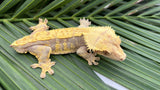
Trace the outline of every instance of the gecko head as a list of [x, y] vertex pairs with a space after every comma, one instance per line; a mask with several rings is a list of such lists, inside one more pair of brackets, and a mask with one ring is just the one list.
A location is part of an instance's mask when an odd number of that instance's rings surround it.
[[112, 49], [108, 51], [109, 50], [103, 51], [96, 51], [97, 54], [101, 55], [114, 60], [120, 61], [124, 61], [126, 59], [126, 55], [121, 47], [117, 45], [113, 46], [112, 45]]
[[114, 31], [109, 32], [106, 34], [109, 34], [104, 36], [106, 36], [104, 40], [103, 38], [103, 41], [100, 42], [104, 44], [102, 44], [103, 49], [102, 49], [98, 52], [96, 53], [102, 55], [111, 59], [119, 61], [122, 61], [126, 59], [126, 55], [120, 45], [121, 44], [121, 40], [119, 36], [116, 35]]
[[45, 18], [44, 22], [40, 17], [39, 19], [39, 24], [38, 24], [35, 26], [30, 27], [31, 31], [32, 29], [33, 31], [41, 28], [46, 30], [49, 29], [49, 26], [47, 26], [48, 20]]
[[87, 44], [88, 49], [90, 49], [94, 52], [98, 54], [109, 58], [114, 60], [121, 61], [125, 60], [126, 56], [126, 55], [120, 45], [121, 44], [121, 40], [120, 37], [116, 35], [114, 30], [110, 27], [107, 26], [103, 27], [94, 28], [94, 31], [87, 34], [84, 37]]

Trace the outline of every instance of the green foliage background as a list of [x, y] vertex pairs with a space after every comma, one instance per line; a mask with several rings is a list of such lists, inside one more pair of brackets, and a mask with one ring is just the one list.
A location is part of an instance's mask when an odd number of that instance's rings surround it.
[[[160, 0], [1, 0], [0, 3], [0, 89], [10, 89], [14, 90], [21, 89], [61, 89], [59, 90], [68, 89], [86, 89], [90, 90], [97, 89], [101, 90], [106, 89], [115, 89], [104, 84], [96, 75], [93, 70], [100, 73], [105, 76], [120, 84], [129, 89], [147, 89], [152, 90], [160, 88], [160, 46]], [[47, 76], [45, 79], [41, 79], [39, 75], [41, 71], [40, 69], [34, 69], [30, 68], [30, 65], [37, 62], [36, 58], [29, 54], [19, 54], [15, 52], [16, 51], [9, 46], [13, 41], [31, 33], [29, 27], [37, 24], [39, 16], [41, 18], [46, 18], [49, 20], [48, 24], [50, 27], [50, 29], [59, 28], [75, 27], [79, 24], [78, 20], [83, 17], [87, 18], [91, 21], [93, 26], [110, 26], [115, 30], [117, 34], [121, 36], [122, 41], [121, 45], [127, 55], [127, 59], [123, 62], [117, 62], [101, 56], [101, 60], [98, 66], [89, 66], [86, 61], [75, 54], [61, 55], [51, 56], [52, 61], [57, 61], [56, 65], [51, 68], [55, 70], [55, 75], [52, 76], [47, 74]]]

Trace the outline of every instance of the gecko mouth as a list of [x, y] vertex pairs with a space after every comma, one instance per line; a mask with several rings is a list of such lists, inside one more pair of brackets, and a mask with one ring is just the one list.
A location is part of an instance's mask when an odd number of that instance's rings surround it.
[[113, 60], [120, 61], [124, 61], [126, 58], [126, 54], [125, 53], [122, 55], [113, 55], [112, 53], [110, 54], [105, 55], [103, 54], [99, 54], [105, 57], [109, 58]]

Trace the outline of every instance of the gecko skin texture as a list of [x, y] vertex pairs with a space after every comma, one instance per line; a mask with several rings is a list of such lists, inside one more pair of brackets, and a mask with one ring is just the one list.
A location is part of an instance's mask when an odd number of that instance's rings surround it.
[[34, 31], [29, 35], [15, 41], [9, 46], [13, 47], [18, 53], [26, 53], [28, 52], [33, 55], [38, 59], [38, 63], [32, 64], [31, 66], [32, 68], [36, 68], [38, 67], [42, 69], [42, 71], [40, 75], [41, 79], [46, 77], [46, 72], [47, 72], [52, 75], [55, 72], [50, 68], [56, 63], [50, 59], [50, 54], [61, 54], [76, 53], [80, 56], [86, 60], [87, 60], [89, 65], [98, 65], [98, 62], [95, 62], [101, 59], [100, 58], [95, 56], [98, 54], [109, 58], [114, 60], [121, 61], [125, 60], [126, 56], [126, 54], [125, 54], [120, 46], [121, 42], [120, 38], [116, 35], [114, 30], [110, 27], [108, 26], [90, 27], [88, 26], [92, 23], [87, 19], [83, 18], [84, 19], [80, 19], [80, 24], [78, 27], [64, 28], [60, 29], [48, 30], [50, 26], [47, 26], [48, 21], [47, 19], [43, 20], [39, 18], [39, 24], [35, 26], [30, 27], [30, 29]]

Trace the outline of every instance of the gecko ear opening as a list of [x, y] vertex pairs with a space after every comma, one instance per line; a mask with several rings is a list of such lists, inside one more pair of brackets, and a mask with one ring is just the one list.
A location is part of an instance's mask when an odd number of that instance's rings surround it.
[[107, 43], [106, 42], [106, 46], [104, 51], [107, 55], [107, 53], [110, 54], [112, 53], [113, 49], [111, 44]]
[[106, 55], [108, 55], [112, 53], [107, 51], [106, 51], [102, 52]]

